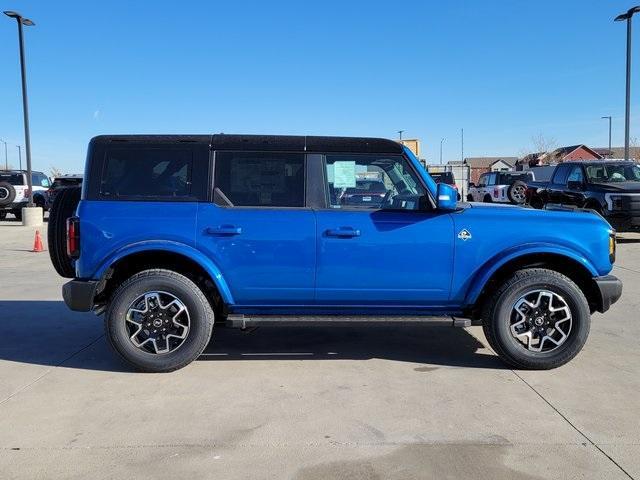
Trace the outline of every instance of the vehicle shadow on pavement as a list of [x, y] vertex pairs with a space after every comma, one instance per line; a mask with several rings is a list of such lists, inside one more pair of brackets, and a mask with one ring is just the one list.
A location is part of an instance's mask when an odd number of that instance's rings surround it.
[[479, 368], [508, 369], [492, 352], [466, 330], [461, 328], [443, 327], [424, 324], [361, 322], [353, 325], [302, 326], [263, 326], [251, 328], [245, 331], [223, 327], [215, 329], [212, 341], [200, 357], [198, 361], [263, 360], [355, 360], [380, 359], [447, 366], [459, 366]]
[[[264, 326], [242, 330], [215, 326], [211, 342], [197, 361], [266, 360], [364, 360], [373, 358], [432, 365], [503, 369], [508, 368], [488, 349], [465, 329], [421, 324], [399, 323], [360, 322], [354, 325]], [[90, 313], [70, 312], [62, 301], [0, 301], [0, 360], [30, 364], [118, 372], [133, 371], [110, 350], [104, 337], [103, 318]]]

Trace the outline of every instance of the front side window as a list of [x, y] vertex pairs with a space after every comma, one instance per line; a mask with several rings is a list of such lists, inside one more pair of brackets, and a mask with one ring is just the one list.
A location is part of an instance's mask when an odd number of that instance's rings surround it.
[[575, 166], [571, 171], [568, 177], [567, 178], [567, 183], [570, 182], [578, 182], [582, 183], [583, 181], [583, 177], [582, 168], [579, 166]]
[[391, 155], [326, 155], [327, 200], [330, 208], [383, 209], [417, 210], [420, 206], [420, 198], [424, 196], [426, 192], [415, 172], [411, 169], [404, 157]]
[[215, 152], [214, 202], [219, 206], [234, 207], [305, 207], [305, 158], [303, 153], [247, 152]]
[[134, 149], [115, 149], [107, 152], [101, 180], [101, 195], [106, 198], [131, 197], [167, 199], [178, 198], [187, 198], [191, 195], [192, 151], [184, 149], [136, 148]]
[[32, 173], [32, 185], [35, 186], [39, 186], [48, 188], [51, 185], [47, 176], [41, 173]]
[[487, 175], [481, 175], [479, 179], [478, 186], [479, 187], [483, 187], [487, 185]]
[[640, 182], [640, 166], [630, 163], [607, 164], [590, 165], [586, 167], [586, 173], [588, 178], [591, 183], [612, 183], [629, 181]]

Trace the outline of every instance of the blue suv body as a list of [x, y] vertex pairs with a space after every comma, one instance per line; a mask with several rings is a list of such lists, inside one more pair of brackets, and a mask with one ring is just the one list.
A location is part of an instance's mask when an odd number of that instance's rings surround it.
[[[539, 210], [499, 205], [456, 203], [456, 190], [445, 184], [436, 185], [411, 151], [391, 140], [364, 138], [224, 135], [195, 136], [103, 136], [94, 138], [89, 146], [81, 200], [68, 224], [68, 258], [54, 258], [54, 264], [68, 261], [75, 278], [63, 287], [63, 296], [70, 309], [105, 313], [107, 335], [117, 353], [142, 371], [168, 371], [184, 366], [200, 354], [210, 338], [215, 318], [257, 322], [263, 319], [353, 318], [357, 316], [455, 316], [483, 325], [489, 343], [505, 361], [520, 368], [552, 368], [572, 359], [585, 343], [592, 311], [604, 311], [621, 296], [621, 283], [610, 274], [615, 255], [615, 231], [597, 214]], [[72, 200], [61, 197], [59, 211]], [[372, 184], [376, 189], [370, 196], [365, 189]], [[381, 200], [380, 184], [387, 189]], [[359, 202], [348, 201], [356, 193]]]

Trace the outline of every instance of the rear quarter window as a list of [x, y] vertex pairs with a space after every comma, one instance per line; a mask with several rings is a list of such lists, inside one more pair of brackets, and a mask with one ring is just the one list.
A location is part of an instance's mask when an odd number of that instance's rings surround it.
[[172, 148], [123, 148], [121, 149], [111, 149], [106, 152], [100, 183], [100, 194], [102, 198], [123, 199], [190, 199], [192, 194], [193, 156], [192, 151], [188, 149]]

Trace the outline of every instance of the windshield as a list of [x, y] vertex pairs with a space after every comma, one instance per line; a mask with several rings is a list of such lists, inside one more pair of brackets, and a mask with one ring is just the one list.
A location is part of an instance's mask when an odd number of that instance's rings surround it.
[[640, 168], [638, 165], [630, 163], [625, 164], [620, 163], [616, 164], [612, 164], [590, 165], [586, 166], [586, 172], [589, 182], [594, 183], [616, 183], [628, 181], [640, 181]]

